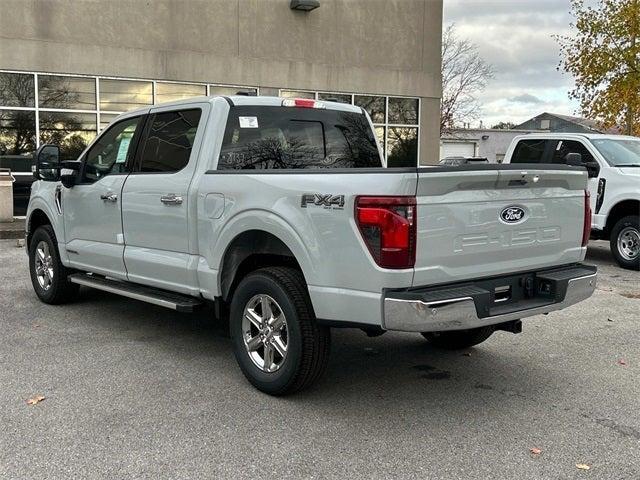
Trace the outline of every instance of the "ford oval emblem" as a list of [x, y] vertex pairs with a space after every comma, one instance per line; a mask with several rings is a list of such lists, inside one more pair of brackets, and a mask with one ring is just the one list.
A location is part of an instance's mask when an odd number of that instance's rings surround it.
[[504, 222], [509, 223], [516, 223], [522, 221], [525, 215], [525, 211], [521, 208], [516, 206], [509, 206], [501, 210], [500, 217]]

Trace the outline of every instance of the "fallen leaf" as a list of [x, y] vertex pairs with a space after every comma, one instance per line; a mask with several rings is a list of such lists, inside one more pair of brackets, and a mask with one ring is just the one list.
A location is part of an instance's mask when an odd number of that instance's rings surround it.
[[610, 318], [608, 318], [607, 321], [610, 322], [614, 322], [614, 320]]
[[534, 447], [535, 448], [530, 448], [530, 452], [534, 455], [540, 455], [542, 452], [542, 450]]
[[621, 295], [621, 296], [632, 299], [640, 299], [640, 293], [636, 292], [627, 292], [619, 294]]
[[36, 395], [26, 400], [26, 402], [27, 404], [31, 406], [31, 405], [35, 405], [45, 400], [46, 398], [45, 396], [41, 395]]
[[470, 357], [471, 355], [471, 353], [466, 352], [468, 353], [463, 353], [463, 356]]
[[39, 328], [41, 326], [39, 324], [35, 324], [34, 326], [35, 328]]
[[623, 359], [619, 359], [617, 362], [618, 364], [622, 366], [626, 366], [627, 364], [625, 360]]
[[589, 465], [585, 464], [576, 464], [576, 466], [578, 469], [585, 470], [589, 470], [591, 467]]

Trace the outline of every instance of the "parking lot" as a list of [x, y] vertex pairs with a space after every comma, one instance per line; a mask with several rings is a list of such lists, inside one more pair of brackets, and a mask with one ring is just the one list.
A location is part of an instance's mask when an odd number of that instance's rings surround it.
[[[587, 260], [600, 266], [598, 289], [592, 298], [567, 310], [525, 320], [523, 334], [496, 333], [488, 342], [464, 352], [444, 352], [433, 349], [419, 335], [392, 333], [369, 339], [360, 331], [334, 330], [331, 362], [325, 378], [313, 389], [292, 397], [272, 399], [249, 386], [235, 364], [225, 326], [213, 321], [211, 308], [190, 316], [101, 292], [83, 289], [77, 303], [56, 307], [39, 303], [29, 284], [26, 255], [11, 240], [0, 241], [0, 478], [283, 478], [589, 478], [636, 479], [640, 477], [640, 274], [615, 267], [605, 242], [592, 242]], [[27, 405], [26, 400], [40, 394], [46, 398], [36, 405]]]

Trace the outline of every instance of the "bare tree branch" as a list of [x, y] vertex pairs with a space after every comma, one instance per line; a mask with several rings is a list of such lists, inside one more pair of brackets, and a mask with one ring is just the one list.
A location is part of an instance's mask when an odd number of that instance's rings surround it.
[[484, 90], [489, 79], [493, 77], [493, 67], [480, 57], [477, 46], [467, 39], [458, 38], [455, 31], [455, 25], [451, 24], [443, 31], [442, 48], [442, 62], [441, 69], [442, 83], [441, 116], [440, 128], [442, 133], [449, 131], [458, 124], [476, 119], [479, 115], [480, 106], [475, 95]]

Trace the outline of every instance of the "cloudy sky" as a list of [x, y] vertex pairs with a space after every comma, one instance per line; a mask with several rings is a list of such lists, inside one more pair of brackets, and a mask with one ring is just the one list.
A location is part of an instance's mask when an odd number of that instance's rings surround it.
[[482, 119], [485, 126], [490, 126], [500, 121], [512, 121], [518, 123], [545, 111], [572, 115], [577, 113], [578, 104], [569, 98], [567, 93], [574, 83], [570, 75], [556, 71], [559, 59], [559, 47], [551, 35], [568, 33], [571, 19], [568, 0], [444, 0], [444, 25], [455, 23], [458, 36], [470, 39], [476, 43], [483, 58], [494, 66], [495, 74], [484, 93], [478, 96], [482, 105]]

